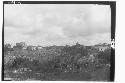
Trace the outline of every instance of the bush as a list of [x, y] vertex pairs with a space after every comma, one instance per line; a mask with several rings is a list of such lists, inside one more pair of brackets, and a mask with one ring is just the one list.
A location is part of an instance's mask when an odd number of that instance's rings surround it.
[[10, 67], [15, 68], [28, 67], [31, 65], [31, 61], [27, 58], [23, 58], [19, 57], [17, 58], [12, 62], [12, 66]]
[[99, 62], [103, 64], [110, 64], [111, 51], [111, 49], [108, 49], [103, 52], [100, 52], [98, 55]]

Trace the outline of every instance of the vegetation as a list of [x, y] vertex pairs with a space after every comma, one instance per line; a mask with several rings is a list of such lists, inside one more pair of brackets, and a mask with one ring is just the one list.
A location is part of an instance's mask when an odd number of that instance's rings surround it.
[[[28, 46], [23, 42], [19, 42], [21, 43], [16, 43], [16, 45], [12, 47], [10, 44], [5, 44], [4, 47], [4, 64], [5, 78], [8, 76], [14, 79], [10, 79], [12, 80], [25, 80], [35, 78], [35, 80], [98, 80], [107, 81], [111, 79], [109, 79], [110, 73], [109, 75], [110, 69], [110, 58], [111, 52], [110, 47], [103, 51], [99, 51], [98, 48], [93, 47], [95, 46], [87, 46], [81, 45], [78, 43], [75, 44], [77, 45], [68, 46], [70, 45], [62, 46], [55, 46], [43, 47], [39, 49], [38, 46]], [[25, 69], [27, 68], [31, 69], [29, 70]], [[13, 73], [17, 71], [19, 72], [17, 73]], [[93, 51], [93, 49], [95, 50], [97, 51]], [[38, 74], [39, 72], [39, 75], [35, 75]]]

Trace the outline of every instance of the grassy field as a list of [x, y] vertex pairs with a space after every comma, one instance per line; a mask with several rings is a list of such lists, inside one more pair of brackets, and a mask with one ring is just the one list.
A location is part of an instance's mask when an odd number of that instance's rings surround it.
[[109, 74], [110, 70], [108, 69], [97, 69], [99, 70], [91, 71], [84, 71], [86, 70], [79, 72], [62, 72], [58, 73], [60, 72], [55, 73], [57, 72], [53, 73], [44, 73], [31, 71], [29, 72], [30, 71], [23, 72], [19, 72], [9, 71], [5, 70], [4, 76], [5, 80], [12, 80], [19, 81], [34, 80], [49, 81], [107, 81], [109, 80], [110, 72]]

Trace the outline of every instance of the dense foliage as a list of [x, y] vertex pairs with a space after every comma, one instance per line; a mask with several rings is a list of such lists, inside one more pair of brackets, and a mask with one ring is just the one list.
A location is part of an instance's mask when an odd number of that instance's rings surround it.
[[[62, 46], [56, 46], [42, 47], [40, 50], [36, 45], [35, 49], [32, 49], [33, 46], [26, 46], [26, 44], [22, 42], [20, 43], [16, 43], [16, 45], [12, 47], [10, 44], [5, 44], [4, 47], [4, 64], [5, 70], [16, 70], [22, 68], [29, 68], [33, 71], [31, 72], [51, 73], [53, 74], [68, 73], [70, 72], [75, 73], [81, 73], [89, 72], [87, 73], [92, 75], [90, 76], [97, 75], [92, 73], [97, 73], [101, 68], [103, 71], [104, 74], [105, 72], [105, 71], [109, 73], [110, 67], [110, 58], [111, 52], [110, 48], [108, 48], [104, 51], [100, 51], [95, 48], [92, 46], [87, 46], [81, 45], [78, 43], [75, 44], [77, 45], [68, 46], [70, 45]], [[105, 76], [103, 77], [107, 80], [110, 80], [106, 78], [105, 77]], [[96, 79], [91, 79], [93, 80], [97, 80], [98, 78]], [[107, 69], [108, 68], [108, 71], [103, 69]], [[94, 49], [95, 51], [93, 51], [93, 47]], [[23, 48], [26, 47], [25, 49]], [[97, 72], [95, 72], [96, 70]], [[108, 66], [107, 65], [108, 63]]]

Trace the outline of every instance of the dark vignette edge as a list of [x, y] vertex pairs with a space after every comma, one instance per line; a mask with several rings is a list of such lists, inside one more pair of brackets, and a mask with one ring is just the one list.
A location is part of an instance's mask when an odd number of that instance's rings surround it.
[[[1, 79], [3, 81], [10, 81], [8, 80], [4, 80], [4, 4], [91, 4], [106, 5], [110, 5], [111, 9], [111, 42], [114, 38], [115, 41], [115, 30], [116, 16], [116, 1], [3, 1], [3, 17], [2, 32], [2, 72], [1, 70], [2, 74]], [[111, 48], [111, 61], [110, 76], [110, 81], [114, 81], [114, 76], [115, 78], [114, 74], [115, 76], [115, 49]]]

